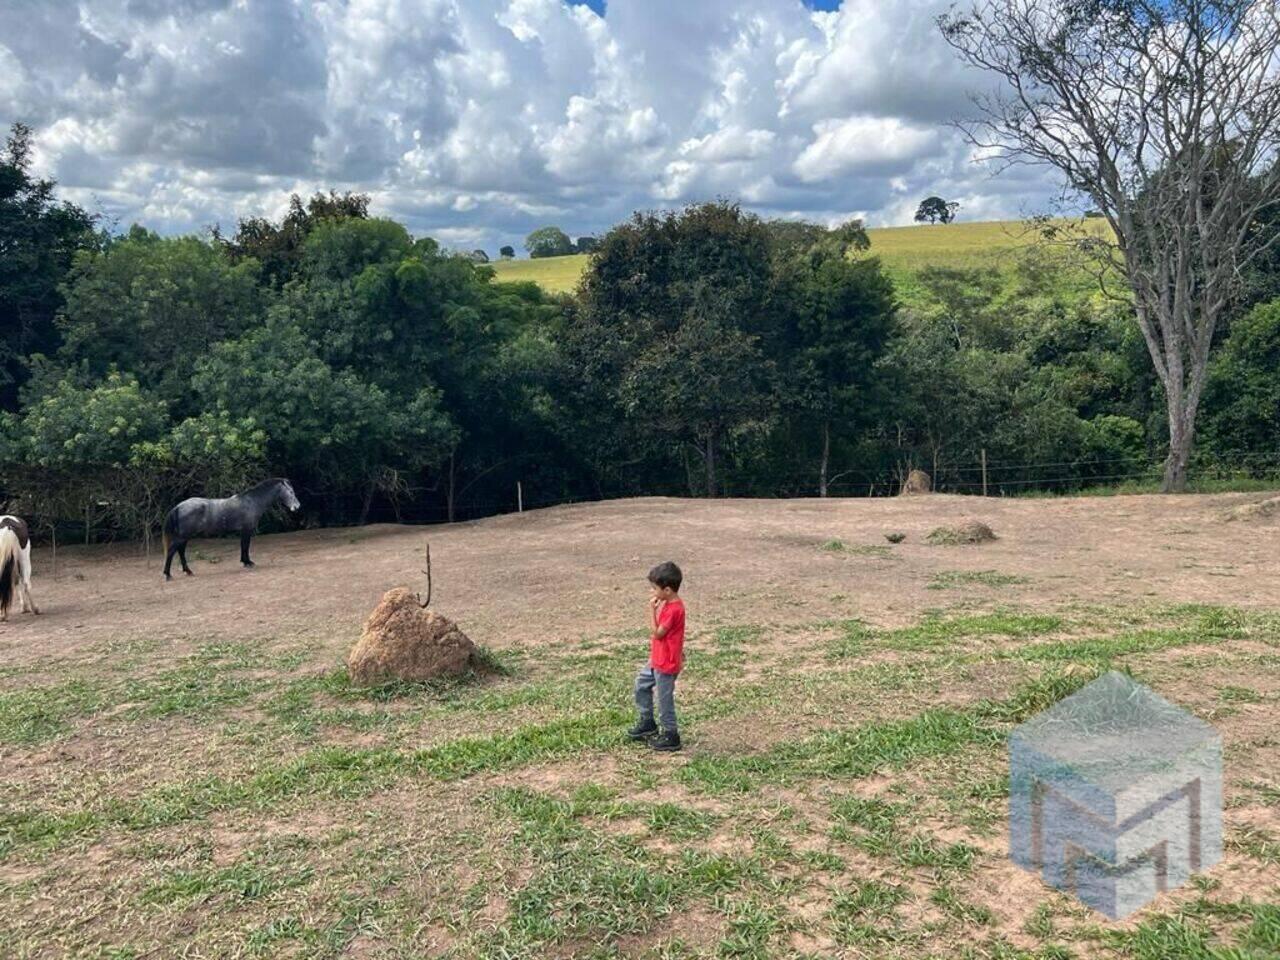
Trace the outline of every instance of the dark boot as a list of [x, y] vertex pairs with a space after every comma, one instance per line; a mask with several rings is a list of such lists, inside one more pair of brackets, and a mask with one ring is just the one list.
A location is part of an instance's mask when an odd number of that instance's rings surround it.
[[645, 740], [659, 733], [659, 729], [653, 718], [639, 720], [627, 733], [628, 737], [633, 740], [640, 741]]
[[651, 748], [656, 751], [667, 752], [672, 752], [681, 750], [682, 746], [680, 737], [677, 731], [663, 731], [659, 736], [653, 739], [650, 743]]

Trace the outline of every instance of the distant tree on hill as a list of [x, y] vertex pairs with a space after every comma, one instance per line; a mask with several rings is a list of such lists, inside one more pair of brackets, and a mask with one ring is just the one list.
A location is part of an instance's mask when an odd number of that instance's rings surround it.
[[1099, 210], [1087, 210], [1084, 214], [1085, 219], [1100, 219], [1105, 216]]
[[916, 222], [923, 222], [948, 224], [954, 220], [960, 203], [953, 201], [949, 202], [938, 196], [930, 196], [920, 203], [914, 218]]
[[575, 245], [576, 252], [580, 254], [588, 254], [594, 252], [599, 246], [599, 241], [595, 236], [583, 236], [578, 238]]
[[482, 264], [490, 262], [487, 253], [482, 249], [475, 249], [470, 253], [469, 257], [473, 262]]
[[499, 254], [501, 258], [505, 260], [515, 258], [515, 251], [513, 247], [509, 245], [505, 245], [500, 248]]
[[570, 238], [560, 228], [553, 226], [547, 226], [535, 230], [526, 237], [525, 246], [531, 258], [539, 258], [561, 256], [574, 253], [574, 247]]

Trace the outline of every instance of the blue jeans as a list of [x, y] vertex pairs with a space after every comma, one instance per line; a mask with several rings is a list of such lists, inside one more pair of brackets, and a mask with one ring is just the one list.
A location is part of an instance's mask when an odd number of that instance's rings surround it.
[[654, 720], [654, 692], [656, 687], [658, 704], [658, 715], [662, 728], [668, 732], [677, 732], [678, 728], [675, 707], [674, 693], [677, 675], [664, 673], [655, 669], [651, 666], [646, 666], [637, 674], [634, 691], [635, 701], [642, 722]]

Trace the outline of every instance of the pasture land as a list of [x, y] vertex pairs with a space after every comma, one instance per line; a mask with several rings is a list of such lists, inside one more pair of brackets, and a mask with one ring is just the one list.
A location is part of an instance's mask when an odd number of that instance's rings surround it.
[[[48, 550], [36, 550], [34, 589], [47, 615], [0, 624], [0, 954], [6, 957], [595, 957], [1210, 958], [1275, 957], [1280, 942], [1280, 518], [1225, 522], [1224, 513], [1263, 494], [1034, 500], [927, 496], [894, 500], [706, 501], [648, 499], [563, 507], [445, 527], [332, 529], [260, 538], [248, 573], [232, 540], [194, 544], [195, 578], [166, 583], [129, 548], [62, 549], [55, 580]], [[1013, 726], [1110, 667], [1123, 668], [1220, 729], [1226, 753], [1226, 860], [1125, 922], [1109, 923], [1007, 861], [1005, 735]], [[419, 586], [422, 546], [431, 539], [436, 605], [491, 651], [500, 673], [434, 688], [350, 689], [342, 663], [365, 615], [390, 586]], [[625, 741], [632, 672], [645, 656], [646, 570], [668, 556], [684, 565], [690, 621], [687, 668], [679, 688], [686, 752], [660, 757]], [[1001, 538], [983, 546], [927, 546], [928, 531], [969, 518], [987, 521]]]
[[[900, 295], [909, 302], [920, 292], [914, 279], [919, 271], [928, 266], [970, 269], [993, 269], [1005, 274], [1010, 273], [1028, 249], [1037, 242], [1037, 235], [1022, 221], [993, 221], [869, 229], [870, 255], [879, 257], [899, 288]], [[589, 259], [585, 254], [562, 257], [500, 261], [492, 263], [499, 281], [534, 281], [550, 292], [568, 292], [575, 289]], [[1067, 268], [1066, 275], [1058, 277], [1058, 282], [1091, 287], [1089, 278]], [[1090, 229], [1106, 230], [1105, 221], [1090, 221]]]
[[571, 292], [576, 288], [589, 259], [589, 255], [571, 255], [567, 256], [532, 259], [499, 260], [489, 264], [495, 271], [497, 280], [503, 282], [532, 281], [551, 293]]

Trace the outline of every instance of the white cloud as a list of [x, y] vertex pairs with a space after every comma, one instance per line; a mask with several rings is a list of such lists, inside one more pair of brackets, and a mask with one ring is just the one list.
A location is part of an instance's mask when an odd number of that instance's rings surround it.
[[769, 151], [777, 137], [775, 131], [762, 129], [745, 130], [734, 127], [726, 127], [704, 137], [687, 140], [678, 148], [681, 155], [694, 157], [711, 163], [741, 162], [758, 158]]
[[367, 191], [375, 209], [449, 242], [496, 247], [551, 221], [575, 235], [602, 231], [634, 210], [729, 194], [764, 214], [836, 222], [858, 212], [875, 222], [907, 222], [919, 198], [934, 192], [961, 199], [963, 214], [1016, 215], [1053, 192], [1042, 175], [995, 181], [944, 121], [965, 110], [967, 89], [979, 81], [959, 66], [931, 21], [948, 0], [846, 0], [838, 12], [813, 13], [798, 0], [610, 0], [605, 17], [558, 0], [281, 0], [265, 5], [233, 0], [0, 0], [0, 124], [24, 119], [37, 129], [37, 162], [77, 202], [166, 231], [185, 231], [251, 214], [279, 215], [290, 191], [335, 188]]
[[26, 72], [21, 62], [4, 44], [0, 42], [0, 103], [7, 103], [20, 106], [19, 96], [23, 89], [27, 85]]
[[890, 182], [903, 179], [898, 172], [913, 165], [915, 161], [939, 151], [939, 136], [937, 131], [912, 126], [896, 118], [859, 116], [841, 120], [824, 120], [814, 126], [815, 139], [797, 156], [794, 165], [795, 173], [805, 182], [824, 181], [849, 173], [884, 173], [890, 177]]

